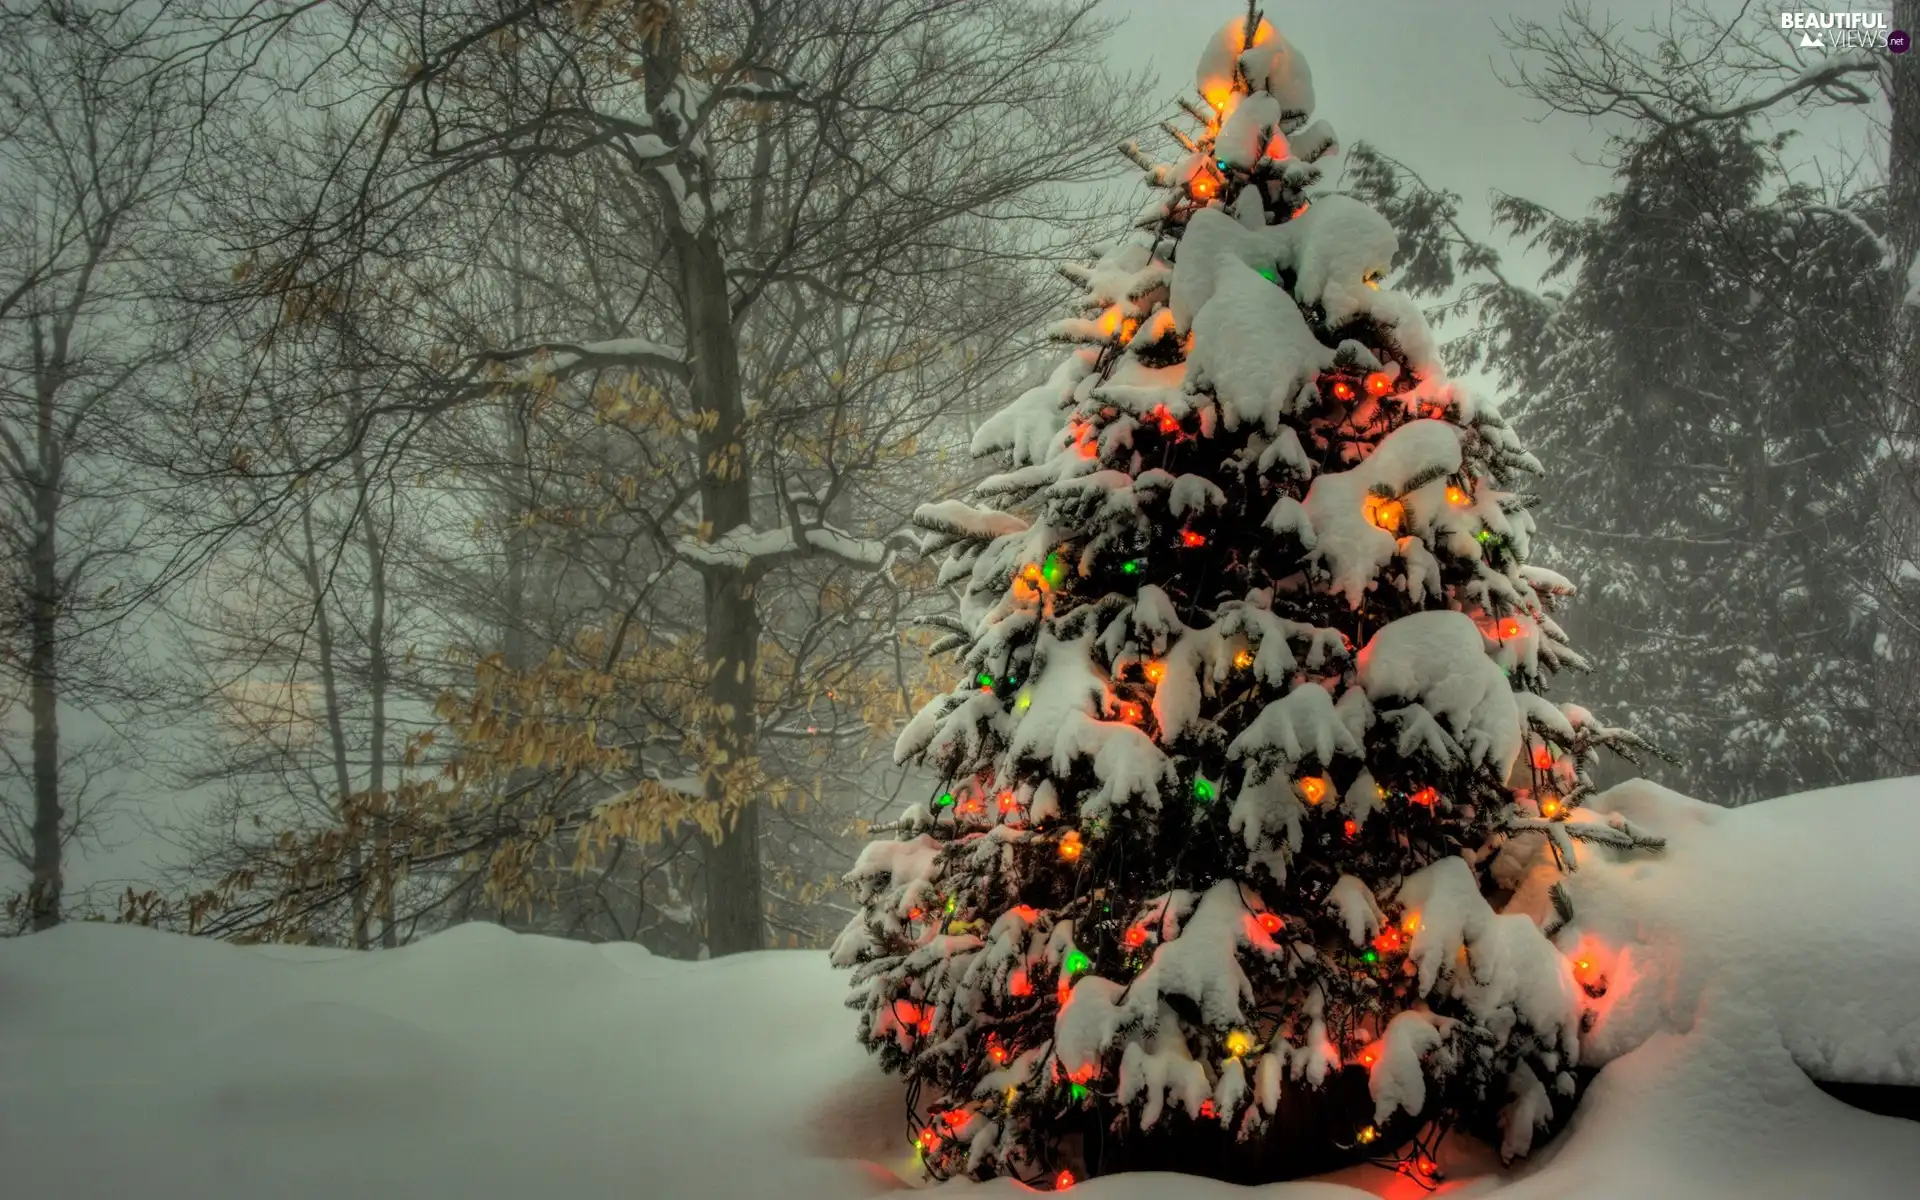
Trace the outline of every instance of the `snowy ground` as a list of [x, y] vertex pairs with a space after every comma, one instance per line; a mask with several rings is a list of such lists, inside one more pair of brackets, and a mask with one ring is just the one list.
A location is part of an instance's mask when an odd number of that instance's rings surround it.
[[[469, 925], [397, 952], [370, 954], [229, 946], [93, 924], [0, 945], [0, 1193], [46, 1200], [72, 1198], [459, 1197], [468, 1200], [537, 1196], [829, 1200], [876, 1195], [914, 1182], [898, 1092], [854, 1044], [843, 978], [818, 953], [766, 953], [699, 965], [657, 960], [632, 947], [590, 947]], [[1526, 1165], [1503, 1173], [1471, 1145], [1456, 1151], [1448, 1194], [1509, 1200], [1640, 1197], [1844, 1200], [1912, 1196], [1920, 1173], [1920, 1125], [1853, 1111], [1815, 1089], [1804, 1071], [1842, 1080], [1920, 1083], [1920, 958], [1913, 932], [1920, 907], [1920, 779], [1795, 796], [1736, 811], [1714, 810], [1643, 784], [1617, 789], [1602, 800], [1673, 842], [1662, 858], [1586, 859], [1573, 887], [1585, 944], [1612, 983], [1588, 1059], [1609, 1061], [1568, 1132]], [[1173, 1175], [1090, 1180], [1074, 1190], [1089, 1200], [1208, 1200], [1244, 1190]], [[1333, 1180], [1256, 1189], [1274, 1200], [1411, 1195], [1412, 1184], [1363, 1167]], [[952, 1196], [1009, 1197], [1025, 1189], [1006, 1182], [941, 1188]]]

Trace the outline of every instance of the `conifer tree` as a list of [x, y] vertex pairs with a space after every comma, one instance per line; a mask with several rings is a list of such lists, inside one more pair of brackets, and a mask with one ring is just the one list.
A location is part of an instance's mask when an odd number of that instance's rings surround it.
[[1876, 357], [1887, 338], [1876, 245], [1843, 200], [1784, 178], [1776, 161], [1780, 145], [1733, 121], [1672, 130], [1647, 122], [1618, 144], [1617, 188], [1576, 221], [1509, 196], [1496, 209], [1502, 224], [1546, 249], [1565, 268], [1563, 293], [1552, 306], [1487, 306], [1481, 340], [1505, 384], [1526, 401], [1513, 418], [1547, 460], [1564, 464], [1563, 486], [1539, 516], [1555, 565], [1579, 571], [1586, 593], [1568, 623], [1598, 660], [1584, 693], [1628, 726], [1659, 732], [1651, 740], [1675, 762], [1655, 777], [1692, 795], [1729, 806], [1873, 777], [1873, 619]]
[[850, 876], [862, 904], [833, 951], [852, 971], [862, 1039], [909, 1082], [914, 1136], [930, 1175], [1013, 1175], [1051, 1187], [1115, 1169], [1164, 1165], [1243, 1179], [1297, 1175], [1367, 1156], [1431, 1178], [1434, 1137], [1453, 1124], [1503, 1123], [1502, 1151], [1521, 1154], [1573, 1091], [1583, 977], [1532, 920], [1491, 904], [1500, 866], [1580, 836], [1627, 848], [1653, 841], [1577, 807], [1601, 748], [1633, 750], [1636, 739], [1542, 693], [1553, 671], [1580, 664], [1551, 615], [1570, 583], [1527, 562], [1532, 524], [1519, 482], [1541, 471], [1491, 404], [1447, 380], [1419, 308], [1385, 281], [1397, 240], [1386, 221], [1357, 199], [1314, 190], [1335, 138], [1314, 108], [1308, 64], [1252, 9], [1209, 43], [1177, 162], [1158, 164], [1129, 147], [1158, 194], [1126, 241], [1069, 275], [1081, 287], [1080, 312], [1052, 332], [1075, 347], [1049, 378], [982, 425], [973, 450], [1005, 462], [968, 500], [927, 504], [915, 516], [962, 597], [943, 648], [958, 652], [964, 678], [906, 725], [895, 751], [944, 781], [865, 850]]

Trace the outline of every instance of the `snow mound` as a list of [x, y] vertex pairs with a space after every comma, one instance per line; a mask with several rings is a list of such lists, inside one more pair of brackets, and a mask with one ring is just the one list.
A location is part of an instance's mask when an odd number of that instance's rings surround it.
[[[1586, 1047], [1589, 1062], [1620, 1058], [1663, 1033], [1686, 1033], [1709, 1016], [1721, 1030], [1737, 1016], [1756, 1043], [1777, 1044], [1806, 1073], [1823, 1081], [1920, 1085], [1920, 955], [1912, 950], [1912, 927], [1920, 902], [1920, 874], [1912, 865], [1913, 846], [1920, 843], [1920, 780], [1900, 779], [1815, 791], [1730, 810], [1707, 805], [1649, 782], [1633, 781], [1602, 793], [1590, 806], [1669, 840], [1666, 854], [1652, 858], [1580, 843], [1578, 870], [1565, 878], [1576, 916], [1556, 940], [1580, 953], [1607, 982]], [[1535, 875], [1516, 900], [1537, 913], [1546, 910], [1545, 875]]]
[[187, 1090], [202, 1089], [218, 1112], [245, 1120], [277, 1119], [298, 1120], [348, 1112], [357, 1106], [374, 1105], [397, 1111], [433, 1101], [444, 1089], [454, 1063], [435, 1035], [423, 1027], [348, 1004], [323, 1000], [277, 1007], [258, 1018], [211, 1033], [196, 1044], [186, 1060], [196, 1065], [182, 1082]]
[[[855, 1038], [843, 979], [818, 952], [773, 952], [691, 964], [469, 924], [392, 953], [237, 947], [116, 926], [80, 925], [0, 943], [0, 1151], [9, 1196], [224, 1200], [260, 1197], [648, 1197], [652, 1200], [854, 1200], [917, 1184], [898, 1081], [882, 1076]], [[1827, 1096], [1808, 1079], [1920, 1084], [1920, 964], [1909, 938], [1920, 885], [1908, 859], [1920, 836], [1920, 778], [1809, 793], [1736, 810], [1718, 810], [1645, 783], [1623, 784], [1591, 803], [1669, 841], [1664, 854], [1626, 856], [1581, 842], [1568, 889], [1576, 917], [1556, 939], [1606, 978], [1580, 1061], [1604, 1065], [1566, 1132], [1508, 1173], [1466, 1139], [1449, 1139], [1450, 1194], [1501, 1199], [1864, 1200], [1909, 1195], [1920, 1170], [1920, 1125], [1859, 1112]], [[1090, 1200], [1226, 1199], [1248, 1191], [1180, 1175], [1144, 1174], [1081, 1182], [1073, 1192]], [[1255, 1189], [1266, 1200], [1413, 1197], [1412, 1183], [1363, 1166], [1324, 1180]], [[931, 1188], [941, 1196], [1020, 1197], [1028, 1190], [1007, 1180]], [[1523, 879], [1516, 903], [1546, 917], [1545, 875]]]

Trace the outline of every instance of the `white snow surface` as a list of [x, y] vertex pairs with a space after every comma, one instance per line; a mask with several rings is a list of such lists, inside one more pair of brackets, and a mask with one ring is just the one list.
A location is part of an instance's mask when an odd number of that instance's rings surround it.
[[[123, 927], [83, 924], [0, 943], [0, 1151], [6, 1195], [144, 1200], [383, 1197], [845, 1200], [915, 1184], [897, 1081], [882, 1075], [855, 1040], [846, 979], [817, 952], [769, 952], [695, 964], [468, 925], [388, 953], [234, 946]], [[1615, 788], [1592, 803], [1670, 841], [1662, 855], [1625, 855], [1585, 846], [1570, 886], [1578, 916], [1559, 941], [1602, 965], [1610, 985], [1581, 1061], [1605, 1065], [1568, 1130], [1511, 1169], [1467, 1139], [1448, 1139], [1446, 1195], [1503, 1200], [1806, 1200], [1878, 1200], [1911, 1195], [1920, 1169], [1920, 1125], [1857, 1111], [1817, 1091], [1806, 1072], [1847, 1080], [1920, 1083], [1920, 958], [1911, 947], [1920, 883], [1910, 858], [1920, 839], [1920, 778], [1861, 784], [1721, 811], [1641, 782]], [[1177, 1175], [1143, 1174], [1082, 1182], [1072, 1194], [1096, 1200], [1330, 1200], [1418, 1196], [1411, 1183], [1362, 1166], [1323, 1180], [1248, 1190]], [[1003, 1181], [933, 1187], [939, 1196], [1017, 1197], [1026, 1189]], [[1520, 900], [1544, 906], [1544, 876], [1528, 880]]]

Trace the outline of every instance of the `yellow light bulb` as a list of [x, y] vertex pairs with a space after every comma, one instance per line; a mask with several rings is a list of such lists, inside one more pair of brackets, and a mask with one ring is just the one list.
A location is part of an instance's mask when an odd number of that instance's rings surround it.
[[1232, 1057], [1239, 1058], [1247, 1054], [1253, 1047], [1253, 1040], [1250, 1034], [1243, 1030], [1234, 1030], [1227, 1035], [1224, 1044], [1227, 1051]]

